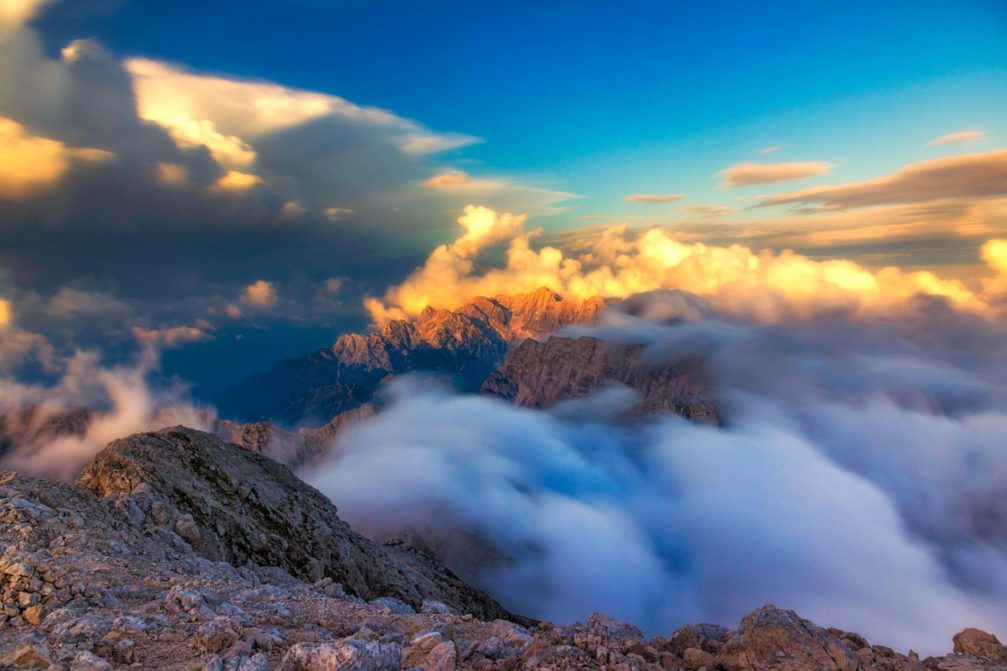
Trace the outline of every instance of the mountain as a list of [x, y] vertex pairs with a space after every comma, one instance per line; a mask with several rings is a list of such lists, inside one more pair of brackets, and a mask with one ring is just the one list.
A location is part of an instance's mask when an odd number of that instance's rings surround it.
[[915, 653], [901, 654], [852, 632], [818, 626], [792, 611], [766, 605], [745, 616], [735, 629], [701, 623], [649, 638], [636, 627], [597, 613], [575, 624], [532, 623], [510, 614], [428, 558], [407, 548], [379, 545], [358, 535], [340, 521], [333, 506], [279, 463], [196, 430], [175, 427], [112, 442], [81, 475], [77, 487], [0, 470], [0, 669], [62, 669], [70, 671], [109, 671], [114, 668], [221, 671], [404, 671], [603, 671], [662, 671], [666, 669], [725, 671], [990, 671], [1007, 669], [1007, 649], [993, 634], [970, 628], [953, 637], [953, 653], [921, 660]]
[[564, 326], [593, 322], [604, 307], [603, 299], [595, 298], [580, 302], [568, 300], [544, 287], [530, 294], [487, 298], [481, 297], [455, 310], [440, 310], [428, 307], [415, 321], [396, 320], [369, 334], [347, 334], [339, 337], [333, 345], [305, 357], [288, 359], [266, 372], [252, 377], [216, 398], [215, 403], [222, 416], [239, 421], [267, 420], [290, 426], [305, 423], [317, 425], [340, 413], [370, 401], [379, 385], [391, 376], [416, 371], [431, 372], [451, 377], [462, 391], [475, 391], [501, 361], [510, 346], [524, 339], [541, 337]]
[[646, 345], [612, 343], [592, 337], [572, 338], [553, 336], [544, 341], [526, 340], [508, 353], [503, 364], [487, 377], [481, 387], [481, 393], [509, 400], [520, 406], [540, 409], [550, 407], [561, 401], [585, 396], [605, 386], [615, 383], [631, 388], [639, 394], [638, 411], [670, 411], [696, 421], [719, 423], [720, 417], [716, 406], [711, 399], [709, 385], [699, 362], [687, 362], [670, 366], [651, 366], [641, 358]]

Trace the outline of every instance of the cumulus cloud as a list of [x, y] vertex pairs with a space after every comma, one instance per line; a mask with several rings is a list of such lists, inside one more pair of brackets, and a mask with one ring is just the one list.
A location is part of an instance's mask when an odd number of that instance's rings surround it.
[[241, 298], [242, 302], [250, 306], [258, 308], [270, 308], [275, 306], [278, 302], [278, 294], [274, 286], [271, 282], [261, 279], [254, 282], [245, 288]]
[[973, 142], [982, 138], [986, 135], [985, 131], [978, 129], [966, 129], [941, 136], [929, 142], [929, 146], [936, 146], [950, 144], [965, 144]]
[[908, 165], [891, 175], [864, 181], [832, 186], [817, 187], [762, 198], [758, 207], [795, 203], [836, 210], [882, 205], [909, 203], [923, 203], [948, 199], [964, 200], [988, 198], [1007, 195], [1007, 150], [968, 154], [935, 159]]
[[643, 204], [662, 204], [669, 203], [681, 200], [686, 197], [681, 194], [630, 194], [625, 197], [625, 201]]
[[[908, 299], [921, 294], [941, 298], [962, 309], [985, 313], [991, 309], [987, 297], [973, 291], [959, 281], [941, 278], [928, 271], [906, 272], [892, 266], [874, 270], [845, 259], [816, 260], [788, 251], [757, 251], [741, 245], [719, 246], [682, 242], [665, 229], [633, 230], [623, 225], [606, 228], [583, 252], [571, 255], [556, 247], [532, 248], [531, 241], [537, 231], [524, 232], [525, 218], [470, 206], [459, 222], [466, 231], [454, 244], [440, 246], [401, 284], [388, 290], [383, 299], [371, 298], [364, 303], [377, 323], [420, 314], [425, 307], [454, 308], [478, 296], [528, 292], [544, 285], [571, 298], [620, 297], [661, 288], [678, 288], [707, 298], [712, 303], [739, 316], [768, 321], [834, 312], [865, 313], [896, 309]], [[489, 243], [509, 242], [503, 267], [477, 266], [476, 257]]]
[[0, 27], [19, 25], [32, 18], [44, 5], [48, 4], [52, 0], [2, 0], [0, 3]]
[[723, 170], [719, 173], [722, 178], [721, 186], [730, 187], [735, 187], [759, 184], [768, 184], [800, 180], [813, 176], [824, 175], [830, 171], [832, 164], [823, 162], [791, 162], [770, 164], [745, 162], [733, 165]]

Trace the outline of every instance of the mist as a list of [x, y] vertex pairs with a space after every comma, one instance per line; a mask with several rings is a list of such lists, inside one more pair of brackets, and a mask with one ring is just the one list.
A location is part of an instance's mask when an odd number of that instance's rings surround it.
[[891, 317], [865, 321], [842, 318], [769, 325], [731, 321], [692, 295], [660, 291], [619, 305], [598, 326], [572, 328], [567, 334], [649, 343], [644, 360], [655, 367], [686, 358], [703, 360], [726, 423], [721, 427], [693, 424], [674, 416], [634, 417], [632, 391], [613, 387], [542, 413], [405, 379], [391, 384], [386, 411], [338, 436], [327, 461], [301, 475], [333, 499], [345, 520], [375, 539], [405, 538], [436, 551], [451, 567], [519, 613], [566, 623], [599, 611], [636, 623], [652, 634], [668, 634], [679, 625], [707, 620], [733, 627], [741, 616], [766, 602], [793, 609], [821, 624], [859, 631], [873, 642], [929, 654], [946, 650], [953, 634], [970, 625], [996, 631], [1007, 616], [1007, 471], [1004, 371], [1007, 345], [1003, 324], [954, 312], [941, 303], [920, 302]]

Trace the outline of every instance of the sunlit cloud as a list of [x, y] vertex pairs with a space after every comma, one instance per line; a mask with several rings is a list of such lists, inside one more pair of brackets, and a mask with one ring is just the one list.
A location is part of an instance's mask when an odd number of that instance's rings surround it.
[[936, 146], [950, 144], [965, 144], [970, 143], [985, 137], [986, 133], [980, 129], [968, 129], [947, 134], [930, 141], [927, 145]]
[[109, 152], [91, 148], [72, 148], [59, 141], [34, 135], [26, 128], [12, 119], [0, 117], [0, 197], [14, 200], [27, 198], [59, 181], [69, 168], [72, 161], [95, 162], [106, 160], [112, 156]]
[[204, 330], [195, 326], [188, 326], [181, 325], [157, 329], [150, 329], [138, 326], [132, 327], [131, 332], [140, 344], [167, 348], [173, 348], [185, 344], [209, 340], [213, 337]]
[[686, 195], [669, 193], [670, 194], [632, 194], [625, 196], [625, 201], [643, 204], [663, 204], [670, 203], [685, 199]]
[[993, 152], [960, 155], [930, 160], [909, 165], [890, 175], [874, 179], [833, 186], [816, 187], [762, 198], [758, 207], [795, 203], [832, 209], [842, 209], [901, 203], [920, 203], [948, 199], [974, 199], [1007, 195], [1007, 149]]
[[10, 301], [6, 299], [0, 299], [0, 329], [8, 327], [12, 321], [12, 313]]
[[0, 0], [0, 26], [17, 26], [31, 19], [38, 11], [42, 7], [52, 1], [50, 0]]
[[[941, 297], [958, 308], [982, 313], [989, 310], [988, 300], [957, 280], [942, 278], [929, 271], [907, 272], [893, 266], [872, 270], [847, 259], [815, 260], [790, 251], [759, 251], [737, 244], [718, 246], [678, 241], [673, 233], [657, 228], [637, 232], [622, 224], [604, 230], [587, 250], [574, 254], [549, 245], [536, 250], [530, 243], [537, 231], [524, 231], [525, 218], [469, 205], [459, 222], [465, 232], [453, 244], [436, 247], [425, 263], [400, 284], [388, 290], [382, 299], [371, 298], [364, 302], [376, 323], [419, 315], [425, 307], [454, 308], [477, 297], [530, 292], [543, 285], [576, 300], [595, 296], [620, 297], [663, 288], [678, 288], [706, 298], [719, 309], [746, 317], [770, 321], [786, 317], [809, 316], [836, 310], [854, 314], [893, 309], [918, 294]], [[490, 244], [509, 241], [503, 267], [488, 267], [475, 263], [480, 251]], [[991, 254], [996, 262], [1000, 257], [996, 248]]]
[[230, 170], [221, 177], [211, 188], [227, 191], [243, 191], [251, 188], [261, 182], [261, 178], [257, 175], [236, 170]]
[[439, 134], [385, 110], [357, 105], [337, 96], [285, 87], [277, 84], [193, 73], [176, 66], [148, 59], [134, 58], [124, 63], [134, 80], [140, 117], [166, 127], [180, 143], [206, 146], [218, 161], [228, 166], [238, 168], [251, 166], [257, 155], [251, 144], [263, 136], [329, 116], [337, 117], [386, 130], [405, 154], [426, 155], [466, 146], [478, 142], [477, 138], [461, 134]]
[[258, 308], [270, 308], [275, 306], [278, 301], [278, 294], [275, 288], [271, 282], [260, 279], [246, 287], [242, 295], [241, 300], [246, 304]]
[[736, 187], [760, 184], [768, 184], [799, 180], [814, 176], [825, 175], [831, 170], [832, 164], [824, 162], [793, 162], [772, 164], [744, 162], [730, 166], [719, 173], [722, 178], [721, 186], [730, 187]]
[[699, 204], [695, 205], [683, 206], [678, 209], [688, 214], [708, 218], [714, 218], [727, 216], [735, 213], [737, 211], [733, 208], [728, 206], [715, 204]]

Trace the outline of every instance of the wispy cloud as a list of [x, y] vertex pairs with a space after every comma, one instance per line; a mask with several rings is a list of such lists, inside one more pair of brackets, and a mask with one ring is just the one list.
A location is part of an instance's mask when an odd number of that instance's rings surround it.
[[625, 201], [643, 204], [663, 204], [670, 203], [685, 199], [686, 195], [669, 193], [667, 194], [632, 194], [625, 196]]
[[762, 148], [760, 151], [761, 154], [768, 155], [776, 153], [782, 150], [784, 146], [774, 144]]
[[696, 205], [683, 206], [678, 209], [688, 214], [708, 218], [712, 218], [730, 215], [737, 211], [733, 208], [728, 206], [716, 204], [698, 204]]
[[1007, 150], [960, 155], [911, 164], [890, 175], [874, 179], [832, 186], [818, 187], [762, 198], [757, 207], [794, 203], [830, 209], [844, 209], [889, 204], [926, 202], [947, 199], [974, 199], [1007, 195]]
[[799, 180], [813, 176], [824, 175], [830, 171], [832, 164], [824, 162], [791, 162], [774, 164], [745, 162], [732, 165], [719, 173], [723, 180], [720, 186], [731, 187], [776, 183]]
[[933, 140], [928, 143], [929, 146], [936, 146], [950, 144], [965, 144], [970, 143], [985, 137], [986, 133], [980, 129], [967, 129], [944, 135]]

